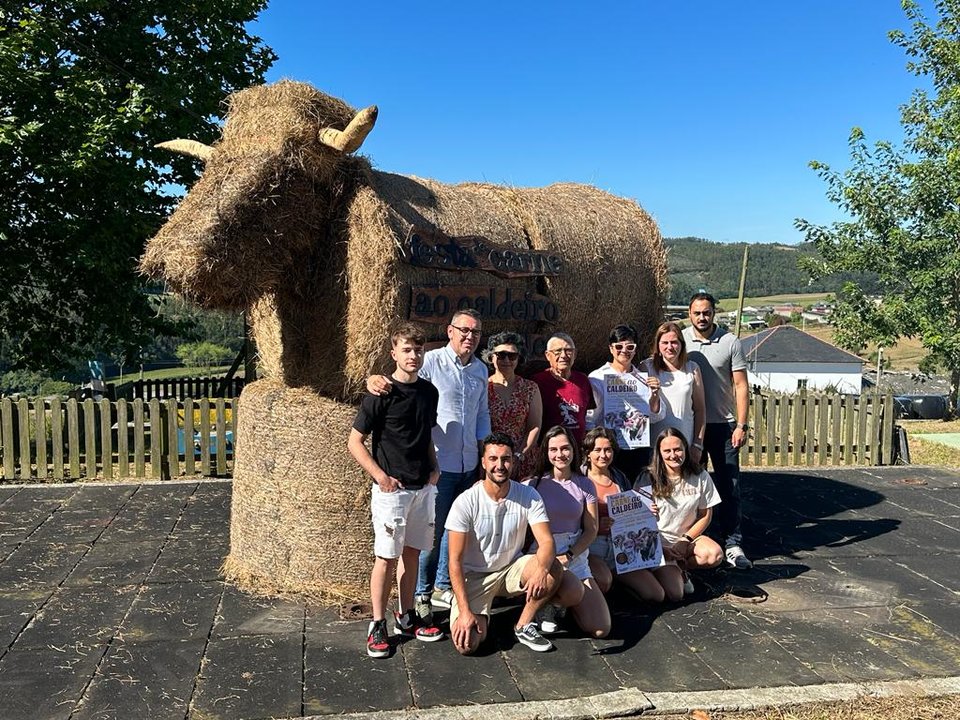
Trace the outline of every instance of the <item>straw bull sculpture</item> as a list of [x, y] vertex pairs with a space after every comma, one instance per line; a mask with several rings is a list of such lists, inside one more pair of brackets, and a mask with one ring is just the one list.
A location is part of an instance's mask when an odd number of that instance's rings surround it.
[[648, 339], [659, 317], [665, 286], [665, 252], [656, 224], [637, 204], [584, 185], [562, 184], [529, 190], [477, 183], [454, 185], [377, 171], [355, 154], [377, 119], [375, 106], [357, 113], [343, 102], [304, 84], [285, 81], [232, 94], [221, 140], [212, 146], [181, 139], [163, 146], [205, 160], [205, 172], [146, 248], [141, 269], [203, 307], [248, 311], [263, 379], [246, 386], [240, 401], [227, 578], [254, 592], [296, 592], [327, 600], [364, 598], [373, 543], [369, 520], [369, 483], [346, 452], [345, 442], [355, 414], [355, 403], [367, 374], [387, 369], [389, 325], [403, 318], [420, 322], [439, 340], [454, 309], [471, 306], [481, 312], [485, 334], [511, 328], [528, 336], [534, 347], [554, 330], [566, 330], [577, 340], [581, 365], [588, 370], [608, 360], [606, 334], [613, 324], [631, 321]]

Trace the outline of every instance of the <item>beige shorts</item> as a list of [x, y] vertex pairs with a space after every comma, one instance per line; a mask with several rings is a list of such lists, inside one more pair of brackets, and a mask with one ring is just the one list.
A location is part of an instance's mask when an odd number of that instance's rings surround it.
[[[504, 569], [490, 573], [470, 572], [465, 573], [465, 579], [470, 609], [475, 615], [485, 615], [489, 617], [493, 601], [497, 597], [515, 597], [523, 594], [527, 591], [521, 585], [523, 569], [533, 555], [527, 554], [520, 557]], [[451, 606], [450, 625], [454, 624], [459, 614], [458, 603], [455, 598]]]

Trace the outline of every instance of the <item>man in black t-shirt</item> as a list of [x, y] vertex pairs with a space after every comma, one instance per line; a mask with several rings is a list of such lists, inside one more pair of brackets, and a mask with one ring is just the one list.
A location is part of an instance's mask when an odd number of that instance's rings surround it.
[[[443, 639], [443, 633], [438, 627], [417, 617], [414, 611], [414, 595], [420, 552], [431, 550], [434, 540], [434, 517], [436, 490], [439, 473], [431, 432], [437, 421], [438, 391], [431, 383], [417, 376], [424, 359], [424, 334], [415, 324], [404, 323], [392, 335], [391, 357], [396, 361], [390, 391], [385, 395], [366, 394], [361, 403], [348, 442], [348, 448], [360, 466], [373, 477], [371, 512], [374, 529], [375, 560], [370, 582], [373, 619], [368, 630], [367, 651], [371, 657], [387, 657], [390, 653], [385, 614], [391, 580], [400, 558], [397, 581], [399, 588], [398, 610], [395, 614], [395, 633], [429, 642]], [[368, 451], [364, 440], [372, 435], [372, 449]]]

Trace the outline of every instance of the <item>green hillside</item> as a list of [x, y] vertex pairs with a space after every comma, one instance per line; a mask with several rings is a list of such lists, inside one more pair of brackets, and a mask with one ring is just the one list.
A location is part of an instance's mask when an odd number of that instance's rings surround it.
[[[693, 293], [702, 288], [717, 297], [732, 297], [737, 295], [744, 243], [720, 243], [692, 237], [664, 239], [668, 250], [669, 303], [685, 303]], [[750, 244], [745, 294], [752, 296], [837, 292], [846, 280], [857, 280], [869, 292], [876, 290], [874, 278], [861, 275], [834, 275], [814, 281], [796, 265], [798, 257], [816, 255], [812, 245]]]

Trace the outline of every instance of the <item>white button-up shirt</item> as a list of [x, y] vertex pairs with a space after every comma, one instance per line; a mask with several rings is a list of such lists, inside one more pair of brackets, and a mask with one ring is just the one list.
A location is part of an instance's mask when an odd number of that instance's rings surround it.
[[472, 356], [468, 364], [463, 365], [449, 345], [427, 352], [419, 375], [433, 384], [439, 392], [437, 424], [433, 429], [433, 437], [439, 468], [442, 472], [465, 473], [477, 467], [479, 458], [478, 443], [491, 432], [487, 386], [489, 374], [485, 365], [476, 356]]

